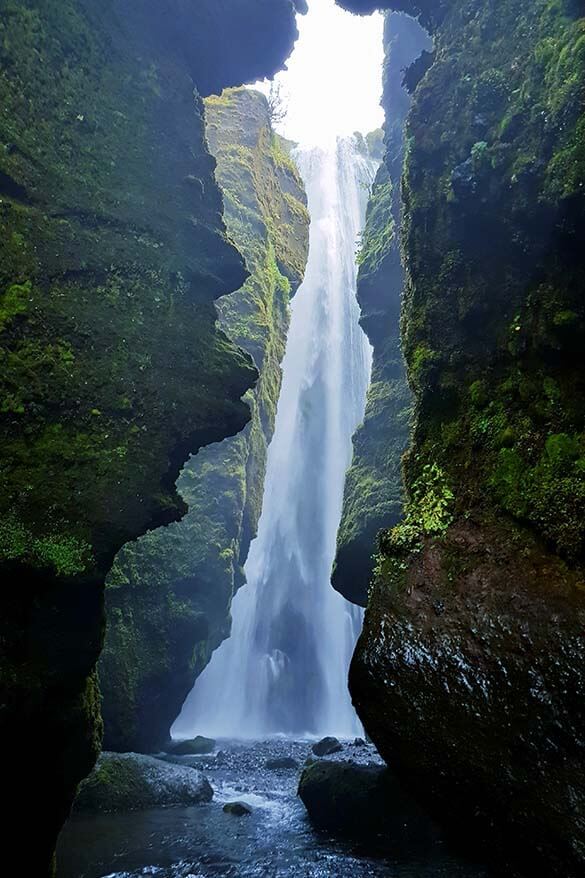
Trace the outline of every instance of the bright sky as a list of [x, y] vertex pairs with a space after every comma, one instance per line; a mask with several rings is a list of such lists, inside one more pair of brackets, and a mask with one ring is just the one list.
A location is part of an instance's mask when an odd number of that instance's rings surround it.
[[[287, 117], [278, 128], [283, 135], [303, 145], [321, 144], [338, 135], [346, 135], [360, 130], [364, 134], [381, 127], [384, 117], [380, 104], [382, 90], [383, 38], [383, 16], [378, 13], [368, 17], [354, 16], [335, 5], [335, 0], [309, 0], [309, 11], [307, 15], [297, 17], [300, 37], [284, 71], [277, 75], [288, 110]], [[269, 83], [255, 85], [267, 93]]]

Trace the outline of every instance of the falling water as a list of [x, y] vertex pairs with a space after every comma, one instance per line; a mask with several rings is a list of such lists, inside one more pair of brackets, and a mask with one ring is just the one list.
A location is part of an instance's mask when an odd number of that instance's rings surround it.
[[309, 259], [305, 279], [294, 300], [274, 436], [269, 449], [262, 516], [245, 568], [247, 583], [237, 594], [232, 604], [232, 635], [216, 652], [188, 699], [173, 731], [178, 736], [199, 732], [217, 736], [254, 738], [277, 733], [352, 736], [360, 730], [347, 690], [347, 670], [361, 623], [361, 613], [331, 588], [330, 578], [343, 499], [345, 475], [351, 459], [351, 437], [363, 417], [372, 353], [358, 322], [359, 311], [356, 299], [356, 244], [364, 222], [369, 187], [377, 166], [359, 151], [355, 138], [346, 138], [327, 149], [298, 150], [296, 157], [307, 189], [311, 219]]

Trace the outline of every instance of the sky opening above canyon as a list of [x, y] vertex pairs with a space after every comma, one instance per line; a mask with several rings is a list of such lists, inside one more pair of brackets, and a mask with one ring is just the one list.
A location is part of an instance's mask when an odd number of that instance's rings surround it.
[[[284, 71], [276, 76], [288, 112], [284, 121], [276, 125], [279, 133], [303, 146], [324, 145], [338, 136], [345, 136], [357, 131], [367, 133], [381, 127], [385, 117], [380, 106], [382, 91], [383, 40], [383, 16], [379, 13], [366, 17], [357, 17], [336, 6], [334, 0], [309, 0], [309, 11], [307, 15], [297, 17], [300, 36]], [[271, 83], [265, 82], [254, 86], [268, 94]]]

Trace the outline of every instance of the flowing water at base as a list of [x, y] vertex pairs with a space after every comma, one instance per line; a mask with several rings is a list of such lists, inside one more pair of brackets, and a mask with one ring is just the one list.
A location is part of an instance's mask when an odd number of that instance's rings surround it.
[[[438, 831], [430, 824], [416, 827], [415, 840], [377, 855], [314, 831], [296, 794], [299, 771], [269, 771], [263, 766], [268, 758], [293, 755], [301, 765], [310, 752], [310, 743], [275, 740], [248, 744], [221, 742], [222, 756], [181, 759], [202, 769], [216, 791], [210, 804], [187, 808], [181, 807], [94, 817], [73, 817], [66, 826], [59, 845], [57, 878], [138, 878], [143, 875], [158, 878], [323, 878], [488, 878], [488, 873], [480, 867], [460, 861], [448, 851]], [[223, 803], [236, 800], [248, 802], [253, 810], [250, 816], [239, 818], [223, 812]], [[354, 748], [347, 744], [341, 758], [372, 761], [377, 758], [372, 748]], [[414, 819], [406, 813], [405, 822]]]

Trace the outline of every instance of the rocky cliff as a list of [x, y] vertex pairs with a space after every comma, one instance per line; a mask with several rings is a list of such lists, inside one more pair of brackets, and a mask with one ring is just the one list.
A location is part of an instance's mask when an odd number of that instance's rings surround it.
[[[288, 54], [296, 33], [291, 0], [192, 3], [176, 0], [156, 4], [118, 0], [102, 5], [83, 0], [0, 0], [0, 356], [2, 363], [0, 502], [0, 566], [3, 582], [1, 648], [3, 753], [11, 755], [2, 777], [9, 809], [5, 821], [5, 863], [23, 854], [10, 848], [33, 793], [38, 817], [26, 867], [35, 876], [49, 873], [54, 842], [81, 777], [90, 770], [99, 749], [101, 729], [94, 669], [103, 636], [103, 580], [119, 547], [150, 528], [177, 519], [186, 509], [173, 484], [188, 453], [241, 429], [251, 416], [241, 397], [257, 379], [253, 362], [217, 329], [213, 299], [241, 286], [246, 276], [243, 259], [225, 236], [221, 200], [205, 138], [202, 101], [193, 86], [219, 87], [274, 72]], [[229, 54], [208, 53], [219, 42], [230, 45]]]
[[120, 552], [109, 579], [106, 595], [108, 629], [100, 666], [106, 749], [152, 751], [163, 746], [185, 699], [214, 650], [229, 633], [231, 598], [243, 581], [242, 568], [260, 516], [267, 447], [272, 435], [281, 377], [280, 368], [288, 326], [288, 301], [302, 280], [308, 249], [308, 216], [303, 185], [285, 144], [271, 129], [268, 102], [260, 93], [240, 88], [206, 100], [207, 137], [217, 162], [216, 176], [224, 195], [227, 230], [244, 256], [251, 276], [240, 290], [218, 303], [219, 323], [229, 337], [251, 355], [261, 375], [256, 388], [248, 397], [253, 419], [240, 435], [199, 451], [183, 469], [177, 488], [190, 509], [181, 522], [152, 532]]
[[[381, 752], [444, 819], [506, 861], [508, 872], [573, 876], [582, 874], [585, 861], [584, 674], [585, 389], [581, 355], [585, 336], [583, 230], [585, 163], [584, 142], [585, 24], [582, 4], [570, 0], [410, 2], [384, 4], [417, 15], [433, 31], [436, 53], [433, 65], [417, 65], [406, 78], [416, 90], [407, 130], [407, 156], [403, 187], [407, 281], [402, 330], [410, 382], [415, 394], [414, 434], [405, 467], [407, 499], [405, 522], [383, 535], [364, 631], [351, 670], [351, 690], [362, 719]], [[343, 3], [366, 12], [375, 3]]]
[[338, 535], [337, 555], [332, 580], [333, 586], [352, 602], [366, 606], [368, 587], [373, 573], [376, 538], [379, 531], [397, 524], [402, 517], [403, 493], [401, 460], [408, 443], [412, 397], [407, 381], [400, 339], [400, 313], [405, 279], [400, 250], [400, 230], [402, 218], [400, 185], [405, 147], [405, 121], [410, 105], [410, 97], [403, 82], [405, 69], [430, 46], [430, 40], [417, 21], [404, 15], [389, 13], [385, 22], [384, 106], [386, 118], [384, 138], [384, 159], [375, 181], [367, 212], [366, 225], [359, 254], [358, 297], [362, 315], [360, 321], [373, 347], [372, 381], [368, 394], [364, 422], [355, 435], [353, 462], [347, 475], [342, 519]]

